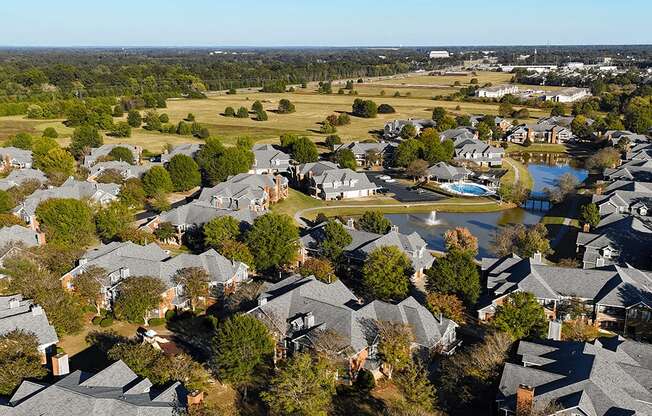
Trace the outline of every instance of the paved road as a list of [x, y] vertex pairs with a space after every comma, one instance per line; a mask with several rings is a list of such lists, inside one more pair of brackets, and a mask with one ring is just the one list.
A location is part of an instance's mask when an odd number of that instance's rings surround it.
[[[307, 208], [302, 210], [297, 211], [294, 215], [294, 218], [297, 223], [304, 227], [308, 226], [302, 218], [304, 214], [314, 211], [321, 211], [346, 208], [365, 208], [369, 209], [378, 208], [389, 208], [402, 207], [406, 208], [422, 206], [430, 206], [435, 208], [439, 205], [444, 205], [451, 204], [444, 201], [442, 202], [420, 202], [405, 204], [395, 204], [391, 205], [385, 204], [374, 204], [364, 205], [360, 204], [356, 205], [337, 205], [318, 207]], [[495, 205], [495, 202], [489, 201], [491, 202], [459, 202], [454, 205], [461, 206], [472, 206]]]
[[394, 198], [400, 202], [406, 203], [411, 202], [436, 202], [446, 198], [445, 197], [429, 190], [420, 188], [419, 190], [413, 189], [413, 186], [409, 186], [402, 182], [387, 183], [378, 177], [388, 173], [383, 172], [365, 172], [370, 181], [374, 182], [378, 186], [387, 189], [390, 193], [394, 194]]

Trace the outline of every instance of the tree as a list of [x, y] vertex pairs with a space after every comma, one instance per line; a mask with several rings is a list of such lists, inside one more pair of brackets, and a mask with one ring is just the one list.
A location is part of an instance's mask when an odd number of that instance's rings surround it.
[[434, 410], [436, 399], [436, 390], [428, 378], [428, 374], [427, 369], [420, 364], [411, 360], [402, 370], [397, 373], [394, 382], [401, 392], [405, 401], [406, 401], [410, 408], [418, 409], [422, 411], [429, 412]]
[[513, 340], [508, 334], [501, 332], [495, 332], [487, 334], [483, 341], [455, 354], [442, 363], [440, 388], [442, 401], [450, 414], [464, 414], [472, 409], [479, 411], [486, 410], [486, 404], [495, 398], [495, 383], [500, 376], [505, 361], [512, 346]]
[[145, 123], [144, 129], [151, 131], [161, 131], [162, 123], [159, 116], [155, 110], [150, 110], [145, 113], [143, 120]]
[[446, 254], [446, 256], [436, 259], [432, 267], [426, 271], [427, 285], [430, 292], [435, 292], [447, 294], [453, 294], [459, 296], [467, 306], [473, 306], [477, 301], [480, 294], [480, 277], [477, 266], [474, 261], [472, 255], [468, 252], [453, 249]]
[[408, 257], [400, 250], [393, 246], [383, 246], [375, 249], [368, 255], [362, 270], [363, 280], [365, 286], [371, 295], [382, 300], [397, 300], [402, 299], [407, 295], [409, 287], [409, 277], [412, 273], [412, 265]]
[[498, 190], [498, 194], [502, 201], [514, 203], [519, 206], [526, 202], [529, 197], [530, 193], [529, 189], [523, 186], [521, 182], [501, 182], [500, 186]]
[[411, 345], [414, 339], [413, 331], [411, 327], [400, 322], [388, 321], [375, 321], [371, 324], [378, 337], [378, 356], [382, 363], [382, 368], [387, 377], [391, 379], [394, 371], [400, 371], [407, 367], [412, 362]]
[[334, 262], [338, 262], [340, 259], [344, 249], [347, 246], [352, 242], [352, 237], [341, 223], [335, 220], [329, 220], [324, 226], [324, 238], [320, 247], [322, 255]]
[[323, 282], [330, 283], [336, 279], [334, 269], [332, 263], [328, 259], [314, 258], [308, 258], [300, 267], [298, 271], [303, 276], [308, 276], [313, 275], [319, 280]]
[[99, 209], [95, 218], [95, 223], [98, 235], [101, 238], [105, 241], [110, 241], [119, 235], [130, 223], [134, 221], [134, 217], [131, 211], [126, 205], [119, 201], [111, 202], [108, 206]]
[[420, 158], [423, 145], [419, 140], [413, 139], [409, 139], [401, 142], [396, 149], [394, 153], [394, 165], [398, 167], [405, 167], [409, 166], [412, 162]]
[[446, 116], [447, 114], [445, 108], [441, 107], [435, 107], [433, 110], [432, 114], [432, 118], [436, 123], [437, 127], [441, 123]]
[[249, 116], [249, 112], [246, 107], [241, 106], [238, 110], [236, 114], [236, 117], [239, 118], [248, 118]]
[[[267, 121], [268, 119], [268, 115], [266, 111], [262, 110], [256, 112], [256, 120], [259, 121]], [[208, 135], [205, 136], [208, 137]]]
[[391, 105], [387, 104], [379, 104], [377, 112], [380, 114], [391, 114], [396, 112], [396, 110]]
[[280, 214], [272, 212], [259, 217], [255, 219], [253, 225], [246, 235], [245, 240], [254, 257], [256, 269], [262, 271], [268, 270], [284, 266], [293, 262], [298, 253], [297, 241], [299, 236], [298, 230], [294, 223], [292, 218], [285, 214]]
[[633, 132], [643, 134], [647, 133], [652, 126], [652, 94], [645, 97], [636, 97], [632, 98], [625, 108], [624, 115], [624, 123], [627, 128]]
[[444, 233], [444, 239], [446, 248], [448, 251], [457, 250], [470, 253], [474, 257], [478, 252], [478, 240], [466, 227], [456, 227], [456, 228], [448, 230]]
[[208, 246], [218, 249], [218, 251], [223, 242], [230, 240], [236, 240], [240, 237], [241, 231], [239, 221], [232, 217], [227, 215], [222, 217], [214, 218], [204, 226], [204, 243]]
[[142, 117], [139, 111], [138, 111], [134, 109], [128, 111], [127, 122], [131, 127], [136, 128], [140, 127], [142, 123]]
[[133, 153], [128, 148], [120, 146], [112, 148], [108, 155], [111, 159], [117, 161], [123, 161], [133, 165], [134, 161]]
[[368, 232], [372, 233], [381, 234], [385, 234], [390, 231], [391, 227], [391, 221], [384, 217], [381, 211], [375, 210], [368, 210], [370, 211], [365, 211], [361, 217], [357, 222], [357, 226], [361, 229]]
[[75, 170], [75, 161], [72, 155], [63, 149], [57, 147], [48, 151], [43, 158], [41, 158], [38, 164], [43, 172], [54, 182], [59, 184], [64, 182], [68, 177], [74, 174]]
[[121, 282], [118, 295], [115, 302], [114, 312], [118, 318], [135, 323], [143, 322], [148, 325], [150, 311], [159, 307], [162, 300], [162, 294], [165, 292], [166, 288], [162, 280], [158, 277], [144, 276], [133, 276], [125, 279]]
[[167, 166], [168, 171], [175, 191], [187, 191], [201, 184], [201, 175], [197, 163], [189, 156], [182, 154], [177, 154], [171, 158]]
[[235, 117], [235, 111], [233, 107], [228, 106], [228, 107], [225, 108], [223, 115], [226, 117]]
[[113, 127], [108, 135], [115, 137], [131, 137], [131, 126], [126, 122], [117, 122]]
[[478, 122], [477, 128], [479, 139], [485, 141], [491, 140], [493, 135], [493, 132], [490, 125], [483, 121], [479, 123]]
[[551, 108], [551, 112], [550, 115], [553, 116], [564, 116], [566, 112], [565, 106], [561, 103], [554, 103]]
[[592, 325], [581, 319], [575, 320], [567, 320], [562, 323], [562, 339], [566, 341], [591, 342], [600, 336], [600, 330], [596, 325]]
[[497, 307], [492, 323], [496, 328], [509, 334], [515, 339], [532, 338], [544, 338], [547, 333], [548, 325], [548, 320], [545, 314], [543, 307], [531, 293], [525, 292], [514, 292], [509, 295], [502, 304]]
[[47, 376], [47, 371], [41, 364], [41, 355], [38, 350], [39, 343], [37, 337], [32, 333], [15, 329], [0, 336], [0, 395], [6, 396], [10, 396], [22, 382], [25, 379], [32, 378], [39, 379]]
[[514, 111], [513, 105], [507, 102], [501, 102], [498, 109], [498, 113], [500, 117], [510, 117]]
[[50, 137], [43, 136], [43, 137], [34, 139], [32, 146], [32, 153], [34, 161], [34, 167], [41, 168], [40, 164], [47, 153], [51, 150], [55, 148], [59, 148], [57, 141]]
[[599, 223], [601, 218], [600, 214], [599, 209], [595, 203], [589, 203], [581, 207], [580, 216], [580, 221], [585, 224], [587, 224], [592, 228], [597, 227]]
[[435, 293], [430, 293], [427, 297], [427, 305], [431, 312], [435, 315], [441, 314], [445, 317], [452, 320], [460, 325], [465, 323], [465, 313], [466, 311], [463, 303], [455, 294]]
[[579, 186], [579, 182], [575, 176], [570, 173], [566, 173], [562, 175], [562, 176], [555, 180], [555, 186], [553, 189], [545, 188], [544, 190], [548, 196], [549, 200], [555, 203], [559, 203], [565, 200], [569, 196], [574, 195], [578, 186]]
[[170, 175], [166, 169], [161, 166], [154, 166], [144, 174], [142, 179], [143, 189], [146, 195], [151, 197], [157, 194], [166, 194], [172, 191], [174, 188]]
[[13, 199], [9, 194], [8, 192], [0, 190], [0, 213], [4, 214], [9, 213], [9, 212], [15, 205], [15, 203]]
[[334, 150], [336, 145], [341, 145], [342, 141], [340, 137], [336, 135], [329, 135], [325, 140], [324, 142], [327, 147], [332, 151]]
[[293, 356], [272, 379], [268, 390], [261, 394], [262, 399], [266, 402], [273, 414], [326, 416], [335, 392], [335, 373], [327, 361], [319, 357], [313, 358], [309, 353], [300, 353]]
[[406, 174], [411, 177], [416, 181], [417, 179], [425, 177], [427, 174], [428, 162], [422, 159], [417, 159], [409, 163], [406, 169]]
[[296, 110], [295, 105], [292, 103], [287, 99], [281, 99], [279, 102], [278, 108], [277, 112], [281, 114], [285, 114], [294, 113]]
[[611, 147], [607, 147], [599, 150], [594, 154], [587, 158], [585, 164], [586, 168], [590, 170], [597, 169], [601, 170], [607, 168], [612, 168], [616, 166], [619, 162], [621, 158], [620, 152], [618, 150]]
[[593, 129], [589, 124], [587, 118], [583, 115], [576, 115], [570, 125], [572, 133], [577, 137], [586, 139], [593, 133]]
[[309, 138], [305, 137], [301, 137], [294, 141], [291, 148], [291, 155], [293, 160], [300, 164], [315, 162], [319, 159], [319, 154], [316, 145]]
[[99, 317], [100, 314], [103, 297], [101, 289], [102, 289], [101, 281], [109, 274], [105, 269], [94, 265], [91, 265], [80, 274], [74, 277], [72, 282], [75, 292], [82, 300], [85, 303], [96, 308], [96, 312]]
[[208, 139], [205, 144], [197, 154], [196, 159], [198, 165], [206, 182], [213, 184], [221, 182], [225, 180], [230, 176], [249, 171], [254, 161], [254, 157], [253, 153], [250, 149], [243, 146], [236, 146], [227, 148], [217, 139]]
[[6, 146], [13, 147], [26, 150], [30, 150], [32, 148], [33, 138], [30, 134], [22, 132], [13, 136], [7, 141]]
[[248, 246], [240, 241], [232, 240], [225, 240], [220, 245], [218, 252], [229, 260], [242, 262], [248, 266], [251, 273], [255, 272], [255, 263], [254, 258]]
[[140, 179], [136, 178], [127, 179], [122, 185], [118, 197], [121, 202], [130, 208], [135, 209], [141, 209], [145, 202], [146, 198], [142, 183]]
[[154, 234], [158, 240], [162, 242], [166, 242], [172, 239], [177, 236], [177, 232], [175, 226], [170, 222], [161, 222], [158, 226], [154, 231]]
[[494, 244], [494, 251], [499, 256], [505, 256], [514, 253], [522, 257], [531, 257], [538, 252], [545, 255], [551, 251], [549, 241], [547, 238], [547, 230], [543, 224], [539, 223], [529, 227], [522, 224], [518, 224], [504, 227], [496, 237]]
[[80, 157], [87, 152], [89, 148], [95, 148], [100, 146], [103, 144], [103, 140], [99, 132], [95, 127], [88, 125], [82, 125], [74, 130], [71, 141], [70, 148], [71, 152], [77, 157]]
[[416, 127], [412, 124], [407, 123], [403, 126], [400, 131], [399, 136], [404, 140], [413, 139], [417, 136], [417, 132]]
[[95, 231], [95, 226], [91, 209], [85, 202], [74, 199], [61, 199], [55, 198], [41, 202], [36, 209], [36, 216], [42, 230], [45, 232], [47, 240], [50, 244], [61, 244], [67, 246], [74, 246], [81, 247], [89, 245], [93, 239]]
[[201, 297], [202, 298], [206, 298], [209, 293], [209, 286], [208, 286], [210, 278], [207, 272], [202, 267], [190, 267], [181, 269], [173, 276], [172, 281], [177, 285], [182, 287], [182, 298], [189, 300], [193, 313]]
[[378, 110], [376, 103], [371, 100], [363, 100], [358, 98], [355, 99], [352, 107], [352, 111], [353, 115], [363, 118], [376, 118]]
[[320, 129], [320, 133], [325, 134], [332, 134], [337, 132], [337, 131], [336, 127], [327, 120], [326, 120], [322, 122]]
[[231, 384], [238, 388], [243, 390], [246, 397], [247, 388], [255, 384], [258, 379], [262, 377], [269, 367], [274, 353], [275, 343], [266, 326], [260, 321], [251, 315], [236, 315], [230, 318], [219, 327], [211, 343], [213, 355], [211, 362], [211, 366], [218, 377], [223, 381]]
[[336, 161], [340, 168], [347, 168], [353, 170], [357, 170], [357, 162], [355, 156], [351, 150], [347, 148], [338, 151], [335, 156]]

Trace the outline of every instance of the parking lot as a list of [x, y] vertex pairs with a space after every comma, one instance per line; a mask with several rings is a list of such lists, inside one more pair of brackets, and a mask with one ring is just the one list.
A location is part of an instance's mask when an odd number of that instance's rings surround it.
[[378, 186], [387, 190], [388, 193], [394, 194], [394, 198], [400, 202], [432, 202], [441, 200], [447, 198], [444, 196], [425, 189], [420, 189], [416, 190], [412, 187], [398, 181], [388, 183], [378, 177], [385, 175], [393, 176], [384, 172], [366, 172], [368, 178]]

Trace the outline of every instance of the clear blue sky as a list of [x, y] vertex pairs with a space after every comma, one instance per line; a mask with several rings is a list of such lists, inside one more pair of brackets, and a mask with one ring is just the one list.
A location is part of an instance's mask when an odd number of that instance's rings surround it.
[[652, 0], [353, 0], [124, 0], [23, 0], [3, 3], [0, 7], [0, 45], [9, 46], [337, 46], [376, 45], [498, 45], [564, 44], [652, 44]]

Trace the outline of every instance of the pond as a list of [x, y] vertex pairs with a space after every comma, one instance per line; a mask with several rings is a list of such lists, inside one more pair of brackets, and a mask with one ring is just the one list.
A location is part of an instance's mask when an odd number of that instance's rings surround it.
[[545, 196], [544, 188], [553, 188], [556, 184], [556, 180], [564, 174], [569, 173], [576, 177], [581, 184], [588, 176], [588, 171], [582, 167], [582, 163], [562, 153], [522, 153], [509, 155], [514, 159], [522, 163], [526, 166], [534, 181], [532, 195], [538, 197]]
[[407, 234], [417, 232], [427, 243], [430, 249], [444, 251], [445, 247], [443, 237], [444, 232], [455, 227], [467, 227], [472, 234], [478, 238], [479, 252], [478, 257], [493, 257], [491, 247], [497, 231], [500, 227], [510, 224], [537, 224], [543, 216], [542, 212], [529, 211], [518, 208], [498, 212], [482, 213], [458, 213], [436, 212], [433, 219], [433, 213], [397, 214], [388, 214], [384, 216], [399, 227], [400, 232]]

